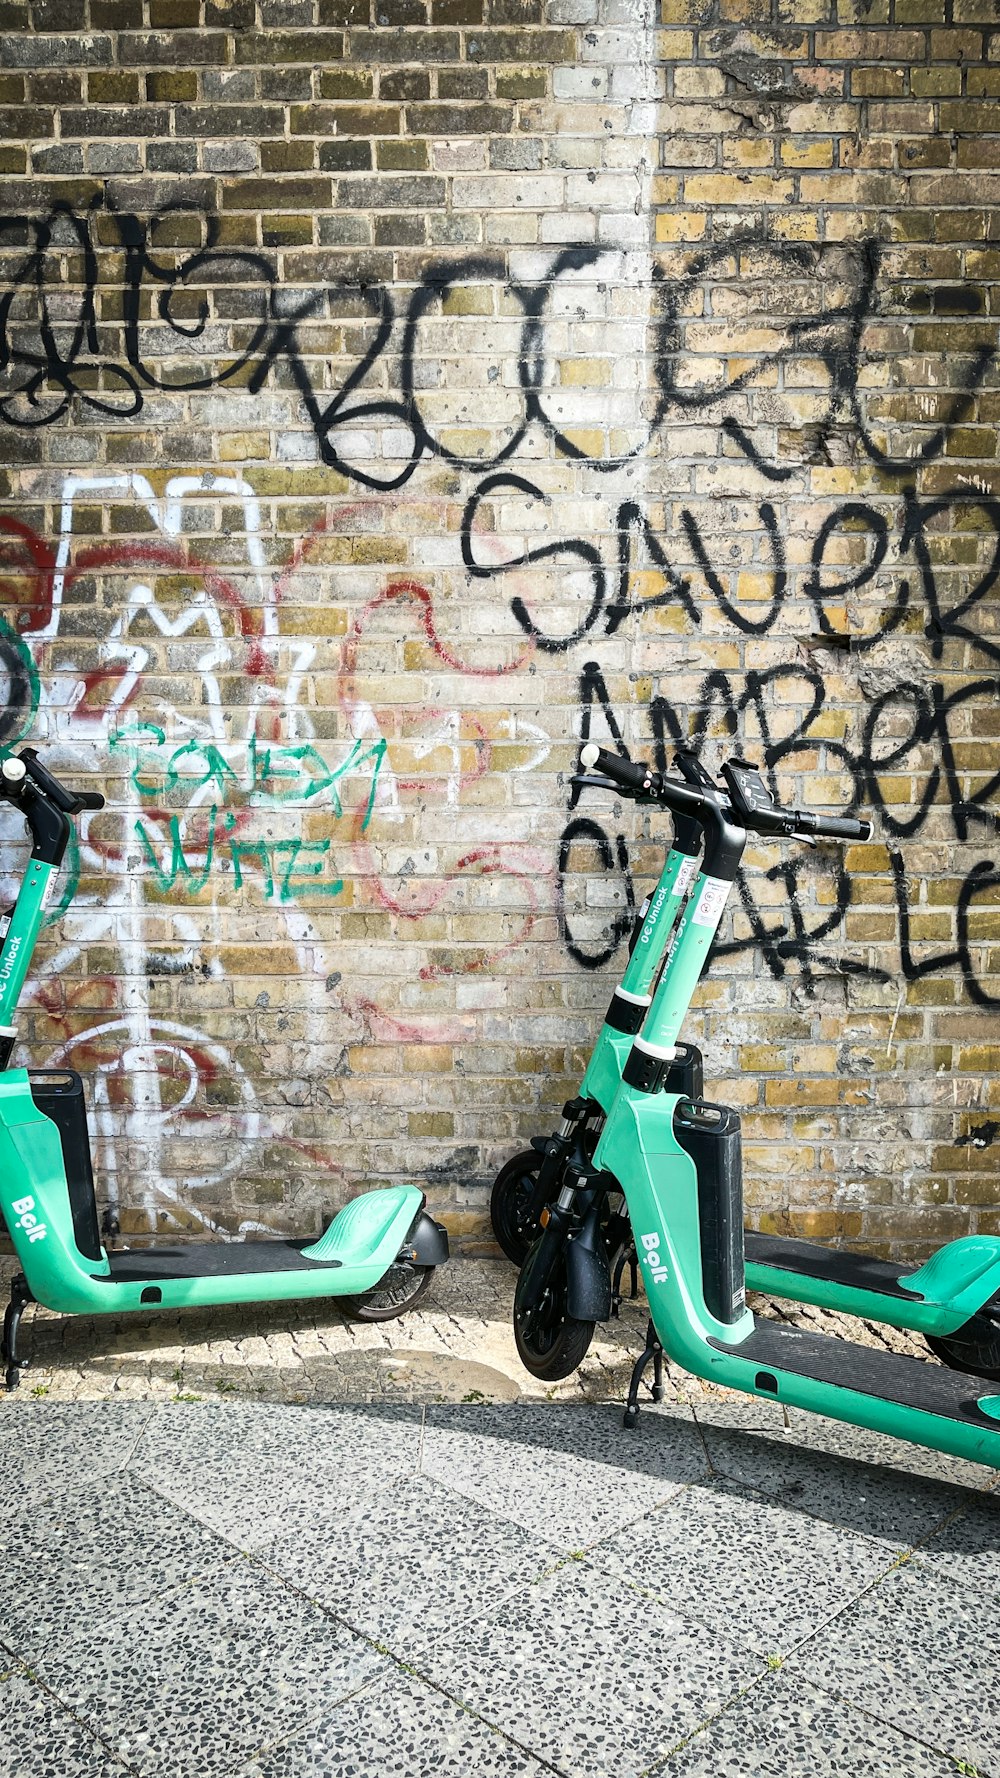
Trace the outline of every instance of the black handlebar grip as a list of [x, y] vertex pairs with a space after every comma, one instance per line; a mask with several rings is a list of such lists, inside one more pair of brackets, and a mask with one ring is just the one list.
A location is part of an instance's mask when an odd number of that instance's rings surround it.
[[872, 822], [850, 818], [839, 818], [816, 815], [808, 811], [801, 811], [796, 813], [796, 826], [802, 831], [814, 836], [866, 842], [872, 838], [874, 828]]
[[617, 754], [605, 751], [593, 743], [587, 743], [580, 752], [581, 763], [587, 772], [596, 768], [605, 776], [627, 790], [651, 792], [658, 781], [658, 775], [651, 766], [625, 760]]
[[102, 810], [106, 805], [106, 799], [101, 793], [93, 792], [75, 793], [75, 799], [78, 810]]

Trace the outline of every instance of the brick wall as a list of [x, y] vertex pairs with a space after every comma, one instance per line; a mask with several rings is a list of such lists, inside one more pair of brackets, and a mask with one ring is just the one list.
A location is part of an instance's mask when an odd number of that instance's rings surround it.
[[[875, 810], [881, 843], [848, 851], [750, 849], [738, 908], [692, 1019], [716, 1096], [742, 1108], [751, 1220], [908, 1253], [967, 1231], [1000, 1232], [995, 1164], [1000, 964], [995, 788], [998, 779], [997, 154], [1000, 18], [995, 0], [666, 0], [659, 19], [627, 0], [372, 0], [1, 0], [3, 361], [0, 384], [3, 743], [37, 740], [55, 768], [95, 777], [111, 796], [109, 812], [85, 820], [21, 1018], [22, 1059], [73, 1063], [89, 1075], [102, 1175], [126, 1231], [314, 1227], [365, 1182], [416, 1178], [466, 1242], [484, 1240], [486, 1190], [496, 1164], [548, 1121], [577, 1077], [622, 959], [631, 910], [661, 858], [662, 824], [568, 786], [581, 735], [667, 761], [677, 740], [694, 742], [711, 766], [738, 747], [768, 764], [783, 799]], [[3, 861], [24, 858], [17, 830], [3, 820]]]

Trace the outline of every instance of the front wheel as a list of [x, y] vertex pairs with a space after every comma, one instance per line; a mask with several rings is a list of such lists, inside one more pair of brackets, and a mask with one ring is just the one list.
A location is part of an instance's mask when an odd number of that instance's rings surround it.
[[333, 1299], [341, 1312], [350, 1319], [365, 1322], [382, 1322], [397, 1318], [414, 1307], [426, 1292], [435, 1270], [433, 1266], [422, 1267], [403, 1262], [394, 1264], [379, 1282], [367, 1292], [351, 1297], [340, 1297]]
[[533, 1149], [516, 1154], [501, 1170], [494, 1183], [490, 1203], [490, 1217], [495, 1238], [508, 1259], [518, 1267], [522, 1266], [533, 1242], [540, 1234], [540, 1227], [530, 1219], [530, 1205], [536, 1189], [541, 1158]]
[[514, 1335], [518, 1354], [525, 1368], [540, 1381], [553, 1382], [569, 1376], [579, 1367], [590, 1345], [596, 1324], [591, 1320], [577, 1320], [567, 1314], [568, 1278], [565, 1256], [562, 1252], [556, 1259], [540, 1303], [533, 1309], [526, 1309], [519, 1301], [523, 1280], [531, 1268], [522, 1271], [514, 1298]]
[[974, 1316], [950, 1335], [940, 1336], [925, 1335], [926, 1343], [935, 1356], [952, 1370], [993, 1380], [1000, 1380], [1000, 1322], [993, 1317], [1000, 1308], [1000, 1303], [994, 1298], [985, 1311]]

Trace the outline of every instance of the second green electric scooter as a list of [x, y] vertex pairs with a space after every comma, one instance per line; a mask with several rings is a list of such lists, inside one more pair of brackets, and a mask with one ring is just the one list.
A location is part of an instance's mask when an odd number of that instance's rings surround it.
[[[590, 1161], [565, 1167], [557, 1197], [541, 1213], [542, 1232], [522, 1269], [515, 1300], [515, 1338], [526, 1368], [549, 1381], [569, 1374], [579, 1363], [611, 1294], [608, 1253], [592, 1238], [595, 1205], [612, 1194], [624, 1198], [651, 1308], [650, 1335], [630, 1392], [627, 1423], [634, 1423], [641, 1372], [651, 1357], [656, 1385], [663, 1351], [682, 1365], [712, 1380], [1000, 1467], [1000, 1238], [966, 1237], [950, 1243], [919, 1268], [773, 1236], [754, 1270], [777, 1296], [811, 1302], [926, 1335], [949, 1369], [755, 1317], [747, 1308], [739, 1116], [726, 1108], [688, 1101], [666, 1087], [682, 1022], [705, 966], [750, 832], [765, 838], [869, 838], [867, 822], [778, 807], [754, 767], [736, 759], [723, 767], [724, 788], [705, 778], [696, 786], [588, 747], [582, 761], [621, 791], [696, 821], [705, 835], [704, 853], [640, 1034], [634, 1038]], [[581, 1239], [588, 1257], [582, 1266], [572, 1256]]]

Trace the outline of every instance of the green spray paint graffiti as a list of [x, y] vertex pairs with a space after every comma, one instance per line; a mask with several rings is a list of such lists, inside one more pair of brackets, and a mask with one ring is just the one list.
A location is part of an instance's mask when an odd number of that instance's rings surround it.
[[[253, 808], [278, 810], [286, 806], [327, 806], [336, 821], [345, 818], [339, 787], [346, 776], [369, 768], [371, 776], [364, 811], [347, 811], [355, 831], [365, 832], [371, 818], [386, 752], [386, 740], [355, 741], [346, 758], [331, 767], [311, 743], [289, 746], [263, 746], [252, 733], [241, 753], [195, 737], [177, 746], [169, 745], [165, 731], [154, 723], [140, 722], [109, 736], [109, 750], [127, 757], [131, 790], [146, 807], [133, 828], [151, 875], [161, 892], [180, 890], [195, 897], [205, 889], [215, 868], [231, 869], [234, 887], [243, 888], [250, 872], [259, 873], [268, 899], [296, 900], [305, 895], [334, 896], [343, 889], [343, 878], [323, 875], [334, 841], [329, 837], [311, 841], [300, 836], [243, 838], [247, 815]], [[187, 800], [183, 815], [164, 808], [179, 795]]]

